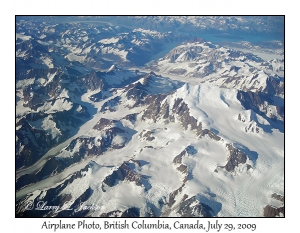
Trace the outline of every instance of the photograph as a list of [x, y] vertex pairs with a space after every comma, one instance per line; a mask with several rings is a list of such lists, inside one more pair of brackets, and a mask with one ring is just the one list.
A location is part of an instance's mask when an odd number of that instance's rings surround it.
[[[15, 218], [82, 218], [76, 225], [76, 229], [92, 228], [99, 229], [200, 229], [206, 232], [224, 230], [225, 226], [213, 220], [202, 222], [200, 218], [285, 218], [285, 15], [280, 15], [15, 15]], [[75, 229], [73, 225], [58, 219], [54, 225], [46, 219], [40, 219], [38, 229]], [[255, 231], [254, 219], [251, 224], [242, 221], [234, 226], [236, 230]], [[117, 218], [112, 222], [96, 222], [86, 217], [105, 218]], [[136, 218], [133, 222], [126, 222], [127, 218]], [[167, 222], [169, 218], [174, 218], [172, 223]], [[226, 231], [233, 230], [229, 224]], [[151, 223], [146, 221], [155, 217]]]

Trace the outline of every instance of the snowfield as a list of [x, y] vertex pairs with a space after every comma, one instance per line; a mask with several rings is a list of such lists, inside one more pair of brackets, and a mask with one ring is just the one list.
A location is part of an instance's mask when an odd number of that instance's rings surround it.
[[[120, 120], [136, 132], [128, 143], [121, 135], [114, 138], [113, 144], [127, 144], [122, 149], [110, 150], [99, 156], [87, 158], [81, 163], [70, 167], [62, 173], [27, 187], [16, 193], [18, 199], [33, 190], [41, 189], [46, 190], [50, 186], [55, 187], [58, 181], [62, 181], [73, 172], [84, 168], [90, 161], [94, 161], [97, 166], [97, 171], [89, 171], [84, 178], [77, 179], [61, 193], [71, 193], [73, 201], [83, 193], [89, 186], [95, 191], [85, 204], [96, 204], [103, 207], [91, 214], [98, 217], [101, 213], [124, 209], [135, 206], [146, 212], [145, 203], [152, 203], [155, 215], [162, 215], [166, 209], [161, 209], [159, 203], [162, 197], [166, 197], [181, 186], [185, 176], [180, 172], [172, 162], [175, 156], [189, 146], [193, 148], [194, 152], [183, 157], [182, 163], [186, 165], [188, 170], [188, 179], [178, 199], [185, 193], [189, 196], [198, 195], [201, 202], [210, 206], [219, 217], [237, 216], [242, 217], [262, 216], [263, 207], [271, 202], [270, 195], [275, 192], [283, 196], [284, 178], [283, 134], [274, 129], [271, 133], [257, 134], [250, 134], [244, 131], [244, 125], [254, 117], [249, 112], [244, 110], [240, 103], [236, 98], [237, 90], [205, 85], [195, 85], [187, 83], [168, 96], [166, 101], [172, 106], [177, 98], [183, 98], [189, 107], [191, 116], [203, 123], [203, 127], [217, 132], [224, 139], [219, 142], [205, 137], [201, 139], [197, 138], [194, 132], [189, 130], [184, 131], [178, 122], [166, 124], [162, 121], [156, 122], [138, 120], [133, 124], [121, 118], [129, 114], [142, 112], [143, 108], [124, 109], [118, 112], [104, 113], [99, 111], [104, 102], [94, 103], [88, 99], [96, 91], [85, 94], [82, 98], [83, 101], [88, 101], [98, 109], [97, 114], [93, 118], [81, 127], [78, 133], [66, 142], [57, 147], [56, 151], [63, 149], [71, 140], [81, 135], [88, 137], [100, 135], [92, 128], [100, 118]], [[108, 187], [106, 193], [101, 190], [102, 183], [106, 176], [112, 173], [111, 169], [119, 167], [124, 161], [132, 160], [140, 161], [140, 167], [131, 163], [136, 173], [146, 177], [148, 181], [147, 185], [140, 187], [131, 182], [121, 181], [113, 187]], [[239, 165], [232, 173], [218, 167], [226, 164], [228, 153], [225, 146], [226, 143], [232, 143], [248, 152], [248, 158], [247, 163], [253, 167], [249, 170], [243, 165]], [[144, 130], [149, 131], [154, 138], [151, 142], [138, 135]], [[247, 122], [238, 121], [238, 113], [242, 113]], [[269, 124], [258, 115], [257, 120], [262, 124]], [[50, 130], [50, 119], [47, 127], [43, 122], [42, 126], [46, 130]], [[176, 212], [170, 212], [169, 216], [176, 216]], [[67, 156], [62, 154], [58, 156]]]

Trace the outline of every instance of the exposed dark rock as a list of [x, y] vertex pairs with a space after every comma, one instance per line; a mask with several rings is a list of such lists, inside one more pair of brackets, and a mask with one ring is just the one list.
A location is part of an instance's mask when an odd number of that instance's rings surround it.
[[117, 110], [117, 106], [121, 103], [121, 98], [122, 97], [118, 96], [114, 98], [110, 100], [109, 100], [103, 104], [103, 105], [100, 111], [103, 112], [107, 111], [114, 112]]
[[[125, 129], [127, 130], [131, 130], [128, 128], [123, 128], [123, 125], [118, 121], [113, 120], [109, 120], [102, 118], [101, 118], [99, 122], [93, 127], [93, 129], [102, 130], [106, 129], [105, 130], [106, 139], [105, 140], [107, 146], [110, 146], [113, 139], [117, 134], [121, 134], [126, 132]], [[107, 126], [109, 126], [108, 128], [105, 128]], [[122, 148], [124, 146], [123, 144]]]
[[33, 128], [28, 122], [27, 120], [23, 118], [16, 123], [16, 127], [20, 127], [16, 132], [16, 138], [17, 136], [16, 145], [16, 170], [24, 166], [26, 167], [31, 165], [41, 158], [44, 153], [50, 148], [56, 144], [56, 140], [52, 140], [51, 135], [47, 134], [45, 131]]
[[177, 166], [177, 170], [178, 170], [183, 173], [186, 174], [188, 173], [187, 166], [183, 164], [181, 164], [178, 168]]
[[109, 217], [140, 217], [140, 211], [139, 209], [135, 207], [131, 207], [126, 210], [122, 212], [123, 211], [117, 210], [111, 211], [107, 213], [103, 213], [99, 216], [102, 217], [106, 218]]
[[185, 155], [194, 155], [198, 152], [197, 151], [194, 147], [190, 145], [190, 146], [187, 147], [179, 154], [173, 159], [173, 163], [176, 164], [181, 164], [182, 162], [182, 157]]
[[99, 216], [104, 218], [111, 217], [120, 217], [122, 215], [122, 211], [118, 210], [113, 210], [115, 211], [111, 211], [107, 213], [103, 213]]
[[154, 140], [155, 138], [152, 133], [154, 132], [150, 131], [143, 130], [139, 135], [140, 138], [144, 138], [148, 141], [150, 142]]
[[278, 194], [274, 193], [273, 193], [271, 197], [282, 202], [283, 204], [285, 202], [284, 198], [285, 197]]
[[246, 163], [247, 157], [247, 155], [231, 145], [232, 144], [226, 144], [226, 146], [229, 152], [229, 155], [227, 164], [224, 166], [227, 171], [230, 172], [234, 170], [236, 166], [237, 167], [240, 164]]
[[[46, 101], [49, 99], [49, 95], [51, 96], [55, 94], [50, 92], [49, 93], [48, 95], [47, 92], [44, 92], [43, 88], [40, 88], [36, 90], [33, 90], [32, 86], [28, 86], [23, 89], [23, 98], [24, 102], [23, 106], [26, 107], [28, 107], [36, 111], [37, 111], [38, 108], [44, 105], [45, 101]], [[58, 89], [54, 90], [58, 93], [60, 90]]]
[[197, 132], [202, 130], [202, 126], [200, 122], [199, 126], [197, 125], [197, 121], [194, 117], [190, 116], [190, 114], [188, 106], [183, 100], [182, 98], [177, 98], [179, 99], [176, 99], [172, 109], [173, 113], [177, 114], [178, 118], [179, 117], [182, 127], [186, 130], [188, 129], [188, 126], [189, 124], [192, 130], [196, 128]]
[[148, 93], [144, 85], [139, 82], [135, 83], [137, 84], [133, 84], [128, 87], [133, 87], [127, 91], [126, 95], [127, 99], [132, 100], [135, 102], [132, 107], [131, 105], [132, 108], [145, 104], [146, 97], [148, 96]]
[[262, 93], [256, 93], [249, 91], [248, 92], [238, 91], [237, 98], [245, 108], [246, 110], [251, 109], [256, 112], [257, 112], [261, 111], [259, 110], [260, 106], [263, 106], [265, 100], [266, 101], [270, 103], [274, 102], [270, 99], [270, 97], [265, 95]]
[[158, 76], [152, 71], [148, 74], [155, 76]]
[[[103, 150], [103, 148], [105, 144], [103, 140], [99, 139], [96, 142], [95, 139], [97, 138], [93, 137], [89, 137], [91, 138], [77, 138], [72, 140], [70, 144], [66, 149], [68, 151], [73, 152], [74, 147], [76, 144], [80, 144], [80, 149], [78, 150], [83, 150], [88, 155], [98, 155], [102, 154]], [[101, 144], [98, 146], [95, 144], [97, 143]]]
[[278, 208], [273, 206], [267, 205], [264, 209], [264, 217], [279, 217], [281, 213], [284, 217], [285, 213], [285, 207], [283, 206], [284, 207], [280, 207]]
[[26, 72], [23, 72], [25, 71], [20, 69], [17, 75], [17, 80], [25, 79], [27, 78], [38, 77], [47, 78], [47, 75], [56, 73], [60, 74], [58, 73], [62, 72], [62, 70], [57, 68], [33, 68]]
[[159, 119], [166, 119], [166, 122], [171, 121], [169, 122], [174, 122], [175, 120], [175, 114], [181, 123], [181, 126], [186, 130], [190, 128], [191, 130], [195, 130], [198, 136], [201, 134], [202, 130], [202, 126], [201, 122], [198, 123], [196, 119], [192, 116], [190, 116], [189, 108], [182, 98], [180, 98], [176, 99], [173, 106], [170, 112], [170, 105], [169, 104], [166, 100], [161, 107], [161, 103], [165, 98], [165, 96], [161, 95], [154, 99], [154, 102], [150, 102], [150, 104], [142, 116], [142, 119], [145, 120], [145, 118], [151, 119], [155, 122]]
[[277, 114], [283, 117], [284, 117], [285, 107], [283, 106], [276, 106]]
[[182, 190], [185, 185], [185, 183], [183, 183], [182, 186], [171, 193], [169, 195], [168, 206], [170, 207], [176, 202], [175, 198], [178, 194], [182, 192]]
[[[261, 92], [257, 92], [257, 93], [249, 91], [245, 92], [241, 91], [238, 91], [237, 98], [241, 103], [243, 107], [247, 110], [251, 109], [251, 110], [267, 119], [272, 126], [274, 128], [279, 129], [282, 133], [284, 130], [284, 126], [283, 122], [284, 118], [284, 101], [282, 98], [266, 94]], [[270, 107], [271, 106], [275, 106], [277, 112], [273, 112], [269, 114], [269, 117], [267, 114]]]
[[284, 81], [282, 79], [273, 77], [268, 77], [266, 81], [266, 86], [264, 90], [263, 89], [264, 93], [265, 93], [272, 96], [273, 95], [280, 96], [284, 96]]
[[284, 198], [285, 197], [278, 194], [274, 193], [270, 196], [274, 199], [281, 201], [283, 206], [279, 207], [274, 206], [270, 205], [267, 205], [264, 209], [264, 217], [278, 217], [282, 215], [284, 217], [285, 215]]
[[135, 207], [132, 207], [128, 209], [122, 213], [121, 217], [134, 217], [132, 218], [136, 217], [140, 217], [140, 211], [139, 209]]
[[137, 114], [131, 114], [127, 115], [121, 119], [125, 119], [128, 120], [133, 124], [136, 122], [137, 118]]
[[204, 129], [204, 131], [203, 129], [199, 135], [201, 139], [203, 137], [206, 135], [207, 135], [212, 139], [216, 140], [217, 141], [221, 140], [221, 137], [217, 136], [215, 133], [210, 130], [206, 129]]
[[148, 217], [158, 217], [160, 216], [156, 216], [152, 208], [150, 206], [149, 208], [148, 206], [147, 211], [145, 214], [146, 219]]
[[138, 160], [131, 159], [130, 161], [131, 161], [136, 164], [140, 167], [141, 167], [141, 162]]
[[110, 127], [115, 123], [117, 122], [114, 120], [110, 120], [105, 118], [101, 118], [93, 128], [93, 129], [102, 130], [104, 128], [109, 126]]
[[[89, 118], [90, 116], [90, 115], [87, 108], [84, 106], [80, 105], [76, 103], [74, 103], [72, 108], [71, 110], [73, 115], [77, 117], [78, 118], [82, 117]], [[58, 113], [54, 115], [54, 119], [58, 118], [58, 116], [61, 118], [66, 117], [66, 116], [65, 112], [58, 112]], [[59, 114], [64, 114], [63, 116], [59, 116]], [[80, 111], [79, 109], [80, 106]]]
[[93, 194], [93, 190], [89, 187], [80, 197], [78, 197], [75, 201], [69, 208], [70, 209], [76, 210], [77, 211], [72, 211], [64, 210], [58, 213], [56, 217], [80, 217], [87, 216], [90, 211], [92, 211], [87, 208], [86, 209], [82, 208], [81, 207], [82, 203], [86, 202], [92, 195]]
[[59, 198], [59, 202], [61, 203], [65, 203], [70, 201], [72, 199], [72, 195], [70, 194], [63, 194], [58, 197]]
[[152, 135], [151, 131], [146, 132], [143, 136], [147, 138], [145, 139], [148, 141], [152, 141], [156, 138], [150, 135]]
[[149, 105], [144, 112], [142, 116], [142, 119], [145, 120], [145, 118], [152, 119], [155, 123], [157, 120], [158, 116], [160, 116], [161, 110], [161, 103], [166, 97], [166, 95], [158, 94], [159, 95], [149, 96], [144, 103]]
[[242, 67], [231, 66], [229, 71], [233, 71], [238, 72], [238, 70]]
[[259, 128], [257, 123], [253, 121], [251, 121], [248, 126], [245, 127], [245, 132], [249, 132], [249, 131], [253, 133], [258, 133], [260, 132], [260, 128]]
[[118, 182], [119, 181], [124, 181], [135, 182], [136, 185], [140, 186], [144, 185], [143, 184], [141, 180], [143, 177], [140, 175], [134, 172], [124, 163], [117, 169], [118, 170], [113, 171], [113, 173], [105, 178], [102, 182], [111, 187], [115, 186]]
[[162, 196], [158, 201], [158, 202], [160, 206], [167, 205], [168, 203], [167, 198], [164, 196]]
[[89, 98], [90, 100], [95, 102], [99, 102], [103, 100], [112, 96], [113, 95], [112, 91], [107, 92], [103, 92], [101, 91], [97, 93], [90, 96]]
[[104, 85], [103, 82], [103, 81], [100, 77], [100, 73], [98, 73], [94, 71], [91, 72], [85, 75], [81, 76], [77, 78], [77, 83], [79, 87], [83, 87], [86, 89], [84, 90], [89, 90], [93, 91], [97, 89], [102, 89]]
[[187, 155], [187, 153], [186, 149], [184, 150], [178, 155], [173, 159], [173, 163], [176, 164], [181, 164], [182, 162], [182, 158], [186, 153]]
[[179, 208], [177, 212], [182, 217], [213, 217], [214, 215], [213, 211], [208, 205], [201, 203], [197, 200], [195, 196], [192, 197], [180, 203]]

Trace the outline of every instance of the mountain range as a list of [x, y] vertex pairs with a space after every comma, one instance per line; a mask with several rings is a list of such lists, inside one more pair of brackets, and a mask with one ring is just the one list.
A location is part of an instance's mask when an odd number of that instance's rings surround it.
[[[284, 216], [284, 58], [266, 60], [251, 52], [238, 50], [223, 44], [217, 44], [186, 33], [188, 28], [210, 31], [221, 30], [230, 33], [251, 31], [257, 33], [279, 33], [275, 26], [282, 23], [280, 17], [269, 18], [269, 28], [264, 26], [265, 17], [100, 17], [73, 18], [19, 17], [16, 21], [16, 217], [247, 217], [267, 217]], [[28, 208], [28, 203], [33, 206], [43, 203], [47, 206], [59, 206], [57, 210], [49, 208], [44, 211]]]

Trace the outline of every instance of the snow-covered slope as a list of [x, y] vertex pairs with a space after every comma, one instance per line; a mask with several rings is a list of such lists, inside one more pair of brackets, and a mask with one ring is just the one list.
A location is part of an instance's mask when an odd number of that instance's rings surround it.
[[[82, 201], [87, 207], [97, 203], [101, 209], [77, 212], [77, 216], [107, 216], [113, 213], [120, 216], [132, 207], [141, 216], [262, 216], [264, 206], [268, 204], [268, 196], [273, 193], [283, 194], [283, 133], [276, 129], [266, 130], [270, 125], [269, 120], [251, 110], [246, 110], [238, 98], [238, 91], [234, 89], [227, 89], [205, 84], [199, 85], [181, 84], [153, 74], [146, 74], [139, 80], [126, 87], [114, 88], [111, 99], [120, 96], [120, 100], [116, 105], [116, 111], [100, 111], [94, 118], [99, 120], [92, 125], [86, 123], [85, 133], [74, 137], [72, 141], [49, 159], [44, 165], [31, 173], [22, 175], [17, 181], [17, 187], [22, 188], [17, 192], [18, 206], [29, 200], [46, 200], [50, 203], [57, 203], [50, 194], [56, 192], [61, 203], [67, 200], [77, 209]], [[140, 85], [145, 97], [136, 99], [146, 100], [130, 106], [124, 103], [134, 98], [132, 90]], [[63, 208], [58, 212], [43, 212], [43, 216], [69, 216]], [[107, 100], [93, 103], [100, 110]], [[163, 85], [167, 88], [172, 83], [173, 89], [158, 91]], [[27, 216], [28, 211], [19, 210], [20, 216]], [[121, 108], [127, 111], [126, 115], [117, 113]], [[252, 131], [250, 126], [255, 125], [259, 130]], [[125, 195], [120, 195], [125, 188], [127, 190]], [[192, 205], [196, 208], [191, 212]], [[38, 210], [35, 215], [40, 216]]]
[[276, 60], [266, 61], [257, 56], [250, 53], [245, 53], [240, 51], [218, 46], [211, 43], [201, 41], [203, 42], [193, 42], [180, 45], [170, 51], [165, 57], [160, 59], [156, 62], [151, 64], [150, 69], [163, 73], [187, 77], [194, 78], [198, 78], [198, 81], [202, 83], [208, 83], [211, 85], [216, 85], [221, 87], [232, 88], [245, 91], [262, 92], [272, 95], [276, 95], [280, 97], [284, 97], [284, 91], [283, 60]]
[[[189, 33], [204, 33], [211, 32], [216, 34], [221, 33], [222, 37], [226, 39], [234, 36], [237, 38], [241, 38], [245, 33], [246, 35], [260, 33], [262, 34], [267, 33], [283, 33], [284, 23], [282, 16], [273, 17], [255, 16], [130, 16], [126, 17], [110, 17], [108, 21], [140, 27], [141, 25], [150, 29], [163, 30], [178, 30]], [[99, 17], [104, 20], [108, 17]]]
[[62, 68], [71, 64], [81, 68], [81, 70], [90, 70], [91, 68], [98, 71], [102, 71], [117, 63], [126, 66], [141, 66], [150, 61], [152, 56], [159, 53], [170, 43], [180, 42], [190, 37], [187, 35], [181, 35], [169, 32], [162, 32], [140, 28], [130, 29], [126, 27], [103, 25], [99, 26], [96, 22], [87, 24], [79, 21], [55, 23], [50, 19], [47, 21], [23, 21], [21, 20], [17, 21], [16, 50], [17, 63], [20, 68], [36, 68], [40, 67], [45, 68]]

